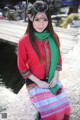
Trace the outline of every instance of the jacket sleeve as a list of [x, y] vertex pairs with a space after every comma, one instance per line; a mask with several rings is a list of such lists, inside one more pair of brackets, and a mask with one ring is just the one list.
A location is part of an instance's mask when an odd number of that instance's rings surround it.
[[[57, 65], [56, 70], [61, 71], [62, 69], [62, 57], [61, 52], [58, 59], [58, 61]], [[57, 39], [59, 44], [59, 49], [60, 47], [60, 41], [58, 35], [55, 33]]]
[[60, 54], [57, 65], [56, 70], [61, 71], [62, 69], [62, 58], [61, 54]]
[[18, 44], [18, 49], [17, 58], [18, 68], [20, 72], [24, 79], [28, 78], [31, 74], [31, 72], [29, 68], [29, 66], [27, 62], [27, 52], [25, 48], [25, 43], [24, 45], [23, 41], [20, 40]]

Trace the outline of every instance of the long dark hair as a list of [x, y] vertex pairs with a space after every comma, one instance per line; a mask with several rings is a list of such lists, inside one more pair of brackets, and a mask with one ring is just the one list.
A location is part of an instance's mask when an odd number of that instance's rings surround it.
[[[45, 11], [46, 14], [49, 22], [47, 28], [51, 34], [54, 40], [58, 47], [58, 49], [60, 45], [59, 44], [58, 39], [55, 34], [52, 24], [52, 22], [50, 12], [49, 7], [46, 2], [38, 1], [36, 2], [31, 6], [30, 7], [28, 10], [28, 14], [29, 14], [34, 17], [33, 20], [38, 12], [39, 11], [40, 12], [41, 11]], [[34, 30], [33, 26], [32, 21], [28, 19], [28, 26], [26, 32], [24, 33], [29, 35], [29, 38], [33, 48], [36, 52], [40, 60], [41, 60], [41, 58], [39, 50], [36, 45], [35, 41]]]

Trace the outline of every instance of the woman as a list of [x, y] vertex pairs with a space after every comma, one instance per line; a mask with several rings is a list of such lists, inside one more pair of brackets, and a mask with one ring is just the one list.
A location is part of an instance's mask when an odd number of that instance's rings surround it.
[[18, 44], [18, 67], [23, 77], [26, 81], [26, 85], [29, 93], [31, 102], [32, 102], [38, 111], [40, 115], [41, 119], [39, 120], [70, 120], [70, 107], [69, 102], [64, 92], [63, 87], [60, 81], [59, 80], [59, 71], [61, 70], [62, 60], [60, 52], [60, 46], [59, 39], [57, 35], [54, 31], [51, 23], [51, 19], [48, 6], [45, 2], [39, 1], [37, 1], [29, 8], [28, 13], [29, 17], [28, 26], [25, 34], [20, 40]]

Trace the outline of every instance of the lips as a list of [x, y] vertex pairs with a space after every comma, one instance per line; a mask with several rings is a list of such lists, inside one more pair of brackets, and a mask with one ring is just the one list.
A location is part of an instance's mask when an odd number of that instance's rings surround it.
[[37, 29], [42, 30], [44, 28], [39, 28]]

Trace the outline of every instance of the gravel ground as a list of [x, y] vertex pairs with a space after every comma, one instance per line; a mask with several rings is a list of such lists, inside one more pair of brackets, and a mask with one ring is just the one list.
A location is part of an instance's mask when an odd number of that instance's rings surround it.
[[80, 81], [79, 83], [80, 77], [80, 41], [78, 41], [78, 42], [73, 49], [74, 50], [69, 51], [69, 53], [64, 56], [63, 57], [63, 69], [61, 73], [60, 77], [65, 89], [65, 91], [70, 100], [72, 110], [71, 113], [71, 120], [80, 120], [80, 112], [79, 114], [80, 110]]

